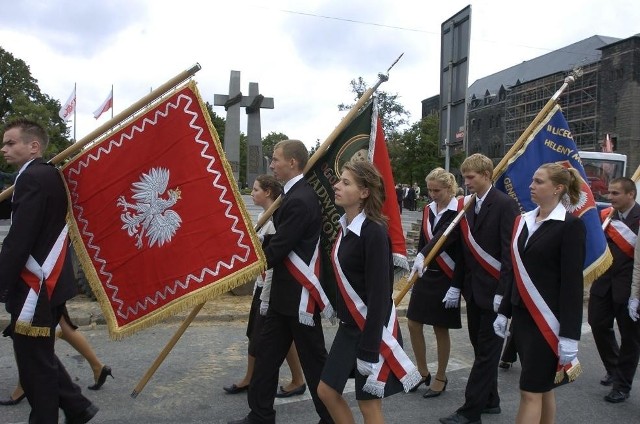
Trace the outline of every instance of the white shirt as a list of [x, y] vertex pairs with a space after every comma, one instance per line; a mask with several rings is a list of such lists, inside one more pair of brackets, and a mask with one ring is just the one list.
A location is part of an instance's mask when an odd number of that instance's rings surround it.
[[430, 203], [429, 207], [434, 217], [433, 227], [435, 227], [442, 216], [447, 210], [451, 210], [457, 213], [457, 208], [458, 202], [456, 198], [452, 197], [447, 207], [443, 209], [439, 212], [437, 212], [437, 205], [435, 201]]
[[284, 186], [283, 189], [284, 194], [288, 194], [287, 193], [295, 183], [296, 183], [303, 178], [303, 174], [300, 174], [296, 176], [287, 181]]
[[364, 211], [361, 211], [352, 221], [351, 223], [347, 225], [347, 219], [346, 214], [343, 214], [340, 219], [339, 222], [342, 228], [343, 235], [347, 235], [349, 231], [359, 236], [360, 236], [362, 226], [366, 217]]
[[559, 202], [549, 215], [543, 220], [536, 222], [536, 218], [538, 215], [540, 206], [533, 210], [524, 214], [523, 218], [527, 226], [528, 232], [528, 236], [525, 245], [526, 247], [526, 244], [534, 232], [540, 227], [543, 222], [550, 220], [564, 221], [566, 216], [566, 210], [562, 204]]

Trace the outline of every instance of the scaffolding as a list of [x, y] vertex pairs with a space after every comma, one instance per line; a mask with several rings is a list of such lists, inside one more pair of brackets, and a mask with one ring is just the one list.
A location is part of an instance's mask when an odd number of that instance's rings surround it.
[[[567, 88], [559, 101], [568, 122], [577, 146], [581, 150], [593, 150], [597, 148], [597, 140], [599, 116], [598, 105], [598, 76], [599, 62], [584, 66], [582, 76]], [[508, 90], [505, 101], [505, 151], [511, 147], [555, 92], [561, 87], [568, 71], [553, 74], [534, 80], [515, 85]]]

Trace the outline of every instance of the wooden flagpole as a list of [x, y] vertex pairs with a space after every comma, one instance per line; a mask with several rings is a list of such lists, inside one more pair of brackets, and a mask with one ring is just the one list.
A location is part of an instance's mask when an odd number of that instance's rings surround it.
[[[388, 81], [388, 74], [391, 69], [400, 59], [404, 53], [402, 53], [387, 70], [386, 74], [379, 73], [377, 83], [366, 91], [330, 134], [309, 159], [303, 173], [308, 172], [311, 168], [325, 153], [338, 136], [357, 114], [361, 108], [383, 82]], [[178, 330], [163, 349], [130, 395], [135, 398], [141, 391], [182, 335], [204, 305], [204, 303], [195, 306], [192, 311], [183, 322]], [[261, 218], [256, 225], [256, 229], [259, 229], [275, 211], [279, 207], [283, 196], [279, 196], [274, 202], [263, 214]]]
[[[557, 103], [558, 99], [564, 90], [582, 74], [581, 69], [576, 69], [569, 74], [565, 79], [563, 84], [548, 101], [521, 135], [494, 169], [492, 179], [495, 180], [503, 171], [506, 168], [509, 161], [521, 148], [540, 123], [545, 119], [548, 114]], [[439, 252], [446, 239], [465, 214], [465, 212], [476, 197], [474, 193], [467, 201], [462, 209], [443, 233], [437, 241], [425, 259], [422, 268], [426, 268], [429, 264]], [[401, 279], [400, 284], [404, 283], [403, 287], [394, 299], [396, 306], [400, 303], [406, 294], [415, 283], [418, 277], [416, 273], [412, 277], [408, 282], [405, 276]]]
[[[612, 207], [607, 217], [602, 224], [602, 229], [604, 230], [607, 228], [611, 221], [616, 210]], [[631, 178], [634, 182], [635, 183], [637, 183], [640, 178], [640, 164], [636, 169], [634, 173]]]
[[[72, 155], [80, 151], [83, 147], [92, 142], [127, 119], [131, 117], [150, 103], [156, 100], [181, 83], [192, 76], [201, 69], [201, 65], [197, 63], [190, 68], [178, 74], [133, 104], [99, 127], [52, 158], [48, 162], [55, 165], [65, 160]], [[0, 202], [8, 197], [13, 193], [14, 186], [12, 185], [0, 193]]]

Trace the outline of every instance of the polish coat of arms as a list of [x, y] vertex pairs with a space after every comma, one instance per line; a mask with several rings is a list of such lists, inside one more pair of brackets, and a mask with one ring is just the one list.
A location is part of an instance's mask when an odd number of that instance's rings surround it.
[[147, 173], [143, 173], [139, 181], [132, 183], [131, 189], [133, 193], [130, 204], [124, 196], [118, 196], [117, 206], [123, 208], [123, 212], [120, 217], [123, 223], [121, 229], [126, 230], [129, 236], [136, 238], [136, 246], [139, 250], [143, 247], [145, 236], [149, 249], [155, 245], [159, 247], [170, 242], [180, 226], [182, 221], [178, 213], [171, 209], [182, 196], [179, 188], [167, 190], [170, 174], [167, 168], [152, 168]]

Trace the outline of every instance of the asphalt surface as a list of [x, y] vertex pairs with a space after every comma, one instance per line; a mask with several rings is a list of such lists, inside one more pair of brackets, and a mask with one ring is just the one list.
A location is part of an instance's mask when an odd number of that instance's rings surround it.
[[[84, 359], [67, 344], [59, 341], [56, 346], [57, 352], [72, 378], [83, 388], [83, 393], [101, 408], [92, 423], [134, 423], [138, 424], [185, 423], [225, 423], [229, 420], [240, 418], [248, 412], [246, 394], [227, 395], [221, 386], [239, 381], [245, 372], [247, 341], [245, 335], [246, 321], [250, 296], [225, 295], [208, 303], [134, 400], [130, 394], [175, 332], [187, 312], [120, 341], [110, 341], [98, 304], [81, 295], [68, 303], [70, 314], [103, 362], [112, 366], [114, 377], [98, 392], [86, 390], [86, 386], [93, 384], [91, 371]], [[635, 423], [640, 421], [640, 395], [634, 390], [626, 403], [610, 404], [602, 399], [609, 389], [598, 384], [604, 373], [588, 325], [584, 324], [579, 356], [585, 372], [575, 382], [556, 390], [558, 423]], [[449, 382], [446, 392], [437, 398], [423, 399], [424, 387], [415, 393], [395, 395], [383, 401], [386, 423], [438, 423], [438, 418], [449, 415], [464, 402], [464, 392], [469, 370], [473, 362], [473, 350], [468, 340], [463, 306], [463, 330], [451, 330], [452, 348], [447, 375]], [[483, 423], [514, 423], [519, 401], [518, 379], [520, 367], [518, 361], [510, 371], [499, 370], [499, 385], [502, 413], [498, 415], [483, 415]], [[307, 391], [304, 395], [276, 401], [277, 423], [316, 423], [318, 419]], [[0, 397], [7, 396], [15, 384], [17, 373], [10, 340], [0, 338]], [[0, 406], [0, 424], [27, 423], [30, 406], [24, 401], [16, 406]], [[431, 329], [425, 328], [429, 366], [433, 373], [436, 368], [435, 338]], [[352, 384], [347, 384], [345, 397], [359, 423], [363, 422], [354, 396]], [[324, 321], [325, 343], [329, 350], [337, 328], [329, 323]], [[405, 317], [400, 319], [407, 353], [413, 358]], [[421, 214], [404, 212], [403, 224], [406, 232]], [[280, 384], [288, 384], [289, 370], [282, 366]], [[6, 313], [0, 313], [0, 321], [6, 320]], [[640, 384], [636, 375], [635, 385]]]

